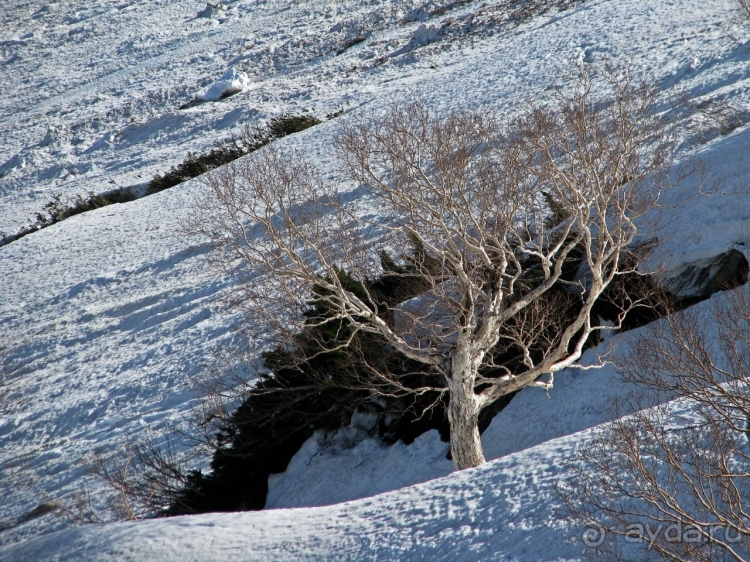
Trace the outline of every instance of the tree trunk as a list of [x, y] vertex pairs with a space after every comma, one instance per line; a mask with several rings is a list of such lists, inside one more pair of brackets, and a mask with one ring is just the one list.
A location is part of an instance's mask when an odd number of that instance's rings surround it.
[[485, 462], [478, 427], [478, 401], [474, 391], [475, 371], [472, 367], [472, 362], [466, 353], [457, 353], [452, 359], [452, 374], [450, 382], [450, 391], [448, 411], [448, 415], [450, 426], [450, 444], [451, 454], [455, 468], [461, 470], [478, 466]]

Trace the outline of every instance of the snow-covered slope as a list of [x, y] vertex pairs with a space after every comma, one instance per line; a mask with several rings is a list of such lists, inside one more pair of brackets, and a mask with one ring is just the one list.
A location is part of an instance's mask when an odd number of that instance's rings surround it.
[[[740, 19], [733, 0], [583, 0], [519, 22], [508, 20], [509, 2], [315, 2], [234, 1], [205, 14], [203, 2], [45, 2], [30, 0], [3, 9], [0, 33], [0, 231], [11, 232], [26, 222], [55, 191], [70, 194], [141, 183], [183, 159], [187, 150], [202, 150], [247, 123], [283, 112], [309, 110], [320, 116], [337, 108], [383, 110], [390, 104], [419, 95], [438, 112], [485, 108], [511, 113], [525, 98], [541, 99], [570, 61], [628, 63], [695, 101], [724, 100], [738, 109], [750, 110], [750, 23]], [[66, 501], [86, 489], [97, 502], [104, 497], [102, 485], [85, 473], [85, 461], [95, 452], [109, 453], [143, 434], [182, 427], [195, 400], [194, 381], [214, 349], [236, 344], [236, 317], [216, 305], [232, 284], [203, 265], [207, 248], [179, 233], [178, 226], [201, 183], [195, 180], [152, 196], [79, 215], [0, 248], [0, 343], [13, 392], [0, 421], [0, 524], [13, 520], [46, 501]], [[319, 509], [213, 516], [67, 531], [0, 552], [10, 559], [79, 546], [106, 553], [104, 543], [142, 560], [163, 554], [157, 542], [163, 532], [203, 559], [243, 554], [253, 559], [340, 556], [357, 560], [364, 551], [383, 558], [399, 557], [399, 542], [418, 559], [445, 552], [446, 559], [488, 559], [488, 552], [522, 560], [579, 556], [579, 547], [558, 546], [571, 532], [553, 521], [551, 483], [562, 474], [578, 432], [607, 420], [607, 403], [622, 392], [610, 371], [560, 376], [551, 398], [527, 389], [496, 419], [483, 438], [492, 465], [369, 500]], [[723, 137], [684, 110], [676, 113], [686, 126], [681, 155], [704, 158], [707, 184], [715, 183], [726, 194], [697, 198], [664, 213], [657, 235], [664, 243], [653, 258], [670, 269], [750, 242], [750, 130], [743, 126]], [[445, 445], [429, 433], [412, 446], [384, 449], [370, 440], [345, 451], [308, 442], [283, 475], [273, 477], [268, 506], [319, 505], [363, 497], [449, 474]], [[330, 146], [335, 120], [278, 142], [303, 151], [326, 171], [333, 171]], [[180, 109], [232, 66], [252, 77], [245, 91], [215, 103], [207, 102]], [[0, 532], [0, 544], [71, 524], [54, 514]], [[683, 199], [696, 188], [691, 179], [673, 197]]]
[[[0, 559], [34, 562], [51, 560], [124, 561], [167, 560], [195, 561], [214, 560], [418, 560], [479, 561], [578, 560], [597, 551], [584, 542], [584, 529], [569, 520], [555, 487], [573, 477], [577, 449], [590, 440], [597, 425], [607, 418], [609, 402], [627, 392], [611, 371], [585, 371], [563, 377], [550, 400], [541, 392], [527, 389], [498, 416], [482, 438], [489, 453], [501, 457], [485, 465], [379, 495], [323, 507], [293, 508], [226, 514], [209, 514], [69, 529], [0, 548]], [[321, 480], [319, 488], [336, 498], [336, 488], [353, 486], [343, 475], [349, 472], [366, 481], [398, 483], [401, 470], [425, 474], [425, 464], [432, 463], [429, 438], [410, 453], [381, 451], [360, 456], [351, 450], [335, 459], [344, 468], [334, 469], [334, 463], [307, 467], [307, 486]], [[711, 301], [699, 304], [696, 312], [705, 319], [707, 331], [715, 328]], [[655, 560], [659, 558], [632, 543], [631, 559]], [[686, 403], [673, 404], [674, 414], [688, 417], [690, 408]], [[354, 463], [380, 463], [374, 471], [372, 465], [357, 469]], [[441, 468], [448, 472], [448, 463], [442, 458]], [[434, 447], [443, 458], [446, 448]], [[712, 301], [726, 298], [719, 293]], [[399, 462], [399, 455], [410, 462]]]
[[[223, 0], [224, 9], [206, 10], [206, 1], [124, 0], [46, 2], [31, 0], [4, 5], [0, 30], [0, 136], [0, 232], [11, 233], [30, 220], [55, 193], [71, 194], [103, 191], [113, 186], [138, 185], [182, 160], [188, 150], [201, 151], [239, 131], [244, 123], [265, 119], [282, 111], [311, 111], [321, 116], [338, 109], [358, 106], [438, 73], [446, 62], [442, 55], [452, 52], [451, 65], [467, 58], [458, 51], [497, 32], [498, 25], [521, 10], [507, 10], [508, 1], [483, 3], [450, 0], [298, 1]], [[232, 66], [248, 74], [250, 82], [245, 93], [216, 103], [191, 105], [198, 95]], [[575, 0], [555, 0], [555, 4], [573, 4]]]

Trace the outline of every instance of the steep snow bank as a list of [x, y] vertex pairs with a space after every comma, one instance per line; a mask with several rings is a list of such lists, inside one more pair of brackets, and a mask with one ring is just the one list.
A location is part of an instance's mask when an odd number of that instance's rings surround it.
[[73, 529], [0, 548], [0, 558], [22, 562], [40, 562], [62, 558], [90, 561], [180, 560], [184, 562], [210, 560], [444, 560], [448, 561], [511, 560], [573, 560], [581, 555], [580, 531], [556, 519], [554, 511], [559, 505], [553, 486], [564, 478], [580, 435], [571, 435], [471, 470], [371, 498], [327, 507], [226, 514], [213, 514]]

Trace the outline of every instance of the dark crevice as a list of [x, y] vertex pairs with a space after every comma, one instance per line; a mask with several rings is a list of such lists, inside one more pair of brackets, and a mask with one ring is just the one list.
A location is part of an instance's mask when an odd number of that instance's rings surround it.
[[[264, 508], [270, 474], [283, 472], [294, 455], [317, 429], [331, 433], [349, 426], [356, 412], [376, 417], [369, 434], [389, 445], [400, 441], [409, 444], [425, 432], [436, 429], [444, 441], [448, 441], [450, 430], [447, 417], [447, 396], [434, 393], [373, 398], [369, 391], [346, 387], [349, 375], [366, 366], [378, 364], [411, 385], [436, 384], [435, 374], [396, 353], [383, 341], [370, 334], [357, 338], [354, 351], [321, 354], [310, 360], [303, 359], [317, 350], [320, 335], [300, 334], [294, 351], [277, 349], [265, 355], [265, 366], [270, 374], [265, 374], [216, 437], [218, 444], [209, 473], [194, 472], [165, 515]], [[747, 282], [748, 264], [743, 255], [737, 251], [723, 262], [730, 264], [726, 270], [716, 270], [715, 264], [709, 279], [704, 279], [699, 294], [682, 297], [658, 286], [654, 278], [633, 272], [617, 276], [596, 306], [593, 317], [613, 321], [623, 315], [622, 331], [631, 330], [705, 299], [718, 290], [733, 288]], [[367, 282], [369, 291], [385, 304], [385, 318], [391, 308], [424, 291], [416, 277], [410, 282], [408, 267], [398, 265], [384, 252], [381, 256], [384, 272], [380, 278]], [[572, 316], [578, 311], [567, 284], [559, 284], [549, 291], [542, 305], [557, 306], [559, 314]], [[515, 394], [506, 395], [481, 411], [478, 422], [480, 432], [484, 432], [496, 415], [511, 402]], [[516, 371], [522, 370], [517, 350], [510, 346], [495, 350], [494, 362]], [[566, 264], [564, 275], [566, 281], [574, 280], [582, 264], [583, 254], [579, 253]], [[651, 246], [640, 247], [627, 254], [625, 266], [632, 267]], [[325, 310], [313, 301], [310, 316], [325, 314]], [[342, 280], [357, 290], [355, 281], [341, 271]], [[587, 347], [598, 345], [599, 338], [589, 338]], [[337, 387], [330, 377], [341, 377], [341, 386]], [[337, 333], [346, 333], [346, 328], [336, 325]], [[388, 276], [389, 271], [396, 271], [399, 276]], [[482, 374], [492, 378], [491, 370]]]

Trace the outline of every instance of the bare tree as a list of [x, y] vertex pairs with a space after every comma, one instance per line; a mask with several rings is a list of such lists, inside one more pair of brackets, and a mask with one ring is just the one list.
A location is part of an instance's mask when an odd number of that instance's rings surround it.
[[[725, 99], [704, 98], [700, 100], [696, 99], [691, 99], [684, 93], [679, 97], [682, 104], [691, 111], [696, 121], [700, 142], [706, 142], [712, 133], [717, 132], [723, 135], [727, 135], [739, 127], [743, 126], [750, 116], [748, 112], [732, 105]], [[750, 0], [742, 0], [748, 2], [748, 8], [750, 11]]]
[[[638, 543], [666, 560], [750, 560], [750, 440], [750, 378], [750, 297], [746, 286], [725, 295], [724, 300], [714, 304], [710, 317], [690, 309], [648, 326], [636, 341], [623, 370], [625, 378], [642, 390], [638, 402], [628, 406], [637, 412], [606, 425], [580, 453], [580, 464], [571, 485], [561, 492], [575, 519], [610, 535], [607, 541], [603, 535], [597, 535], [597, 550], [591, 553], [599, 559], [605, 554], [616, 560], [629, 559], [625, 547]], [[643, 550], [635, 557], [643, 559]], [[716, 326], [715, 332], [706, 326]]]
[[[163, 445], [157, 445], [152, 436], [148, 435], [137, 443], [126, 445], [109, 455], [94, 454], [87, 461], [88, 472], [99, 478], [115, 493], [105, 505], [107, 514], [115, 519], [137, 520], [163, 514], [167, 508], [180, 505], [181, 493], [187, 486], [189, 471], [186, 464], [188, 456], [179, 454], [172, 440], [167, 439]], [[86, 500], [78, 511], [95, 520], [98, 516], [86, 495], [79, 499]]]
[[[335, 183], [324, 180], [313, 166], [296, 155], [268, 149], [207, 175], [208, 194], [198, 201], [187, 229], [206, 235], [225, 251], [213, 254], [228, 271], [244, 265], [249, 273], [238, 301], [281, 332], [299, 330], [303, 325], [346, 326], [346, 336], [318, 342], [326, 351], [348, 348], [359, 333], [375, 334], [408, 359], [425, 366], [435, 375], [410, 385], [375, 364], [350, 384], [368, 386], [376, 395], [435, 392], [448, 395], [452, 458], [458, 470], [485, 462], [477, 424], [478, 412], [499, 398], [529, 385], [551, 390], [555, 372], [575, 365], [592, 333], [619, 327], [597, 324], [591, 313], [596, 301], [617, 276], [635, 269], [634, 261], [622, 259], [637, 235], [636, 221], [656, 204], [670, 180], [673, 144], [666, 123], [655, 114], [657, 88], [625, 71], [604, 68], [589, 70], [580, 65], [547, 107], [531, 103], [519, 117], [502, 120], [471, 111], [437, 118], [420, 101], [390, 108], [386, 117], [352, 119], [343, 126], [334, 144], [343, 175], [364, 195], [357, 210]], [[382, 271], [372, 247], [376, 239], [397, 249], [410, 241], [424, 250], [424, 259], [413, 262], [406, 276], [420, 284], [423, 294], [391, 311], [368, 290], [366, 281]], [[330, 312], [319, 319], [302, 314], [312, 297]], [[567, 218], [550, 229], [548, 198], [557, 202], [556, 214]]]

